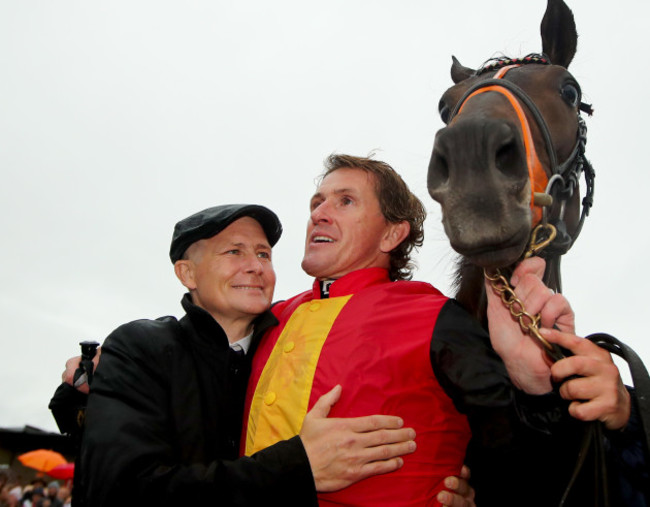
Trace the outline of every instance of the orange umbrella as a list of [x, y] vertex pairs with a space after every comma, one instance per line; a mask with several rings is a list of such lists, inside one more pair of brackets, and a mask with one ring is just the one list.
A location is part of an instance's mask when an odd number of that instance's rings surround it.
[[67, 463], [65, 459], [61, 454], [51, 450], [42, 449], [38, 449], [18, 456], [18, 460], [24, 465], [42, 472], [47, 472], [57, 466]]

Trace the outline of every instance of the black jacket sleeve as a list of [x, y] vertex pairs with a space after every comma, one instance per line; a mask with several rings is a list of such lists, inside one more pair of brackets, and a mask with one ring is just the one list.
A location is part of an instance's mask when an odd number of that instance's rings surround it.
[[79, 391], [67, 383], [62, 383], [56, 390], [50, 402], [48, 407], [51, 411], [61, 433], [76, 437], [80, 437], [82, 430], [87, 400], [87, 395]]
[[[193, 435], [179, 435], [174, 412], [193, 409], [182, 404], [172, 406], [170, 387], [174, 380], [175, 349], [165, 346], [160, 332], [151, 332], [151, 320], [147, 325], [129, 324], [117, 329], [105, 342], [88, 401], [81, 453], [82, 474], [86, 503], [93, 506], [138, 505], [255, 505], [265, 503], [289, 505], [317, 505], [314, 484], [307, 457], [299, 437], [281, 442], [252, 456], [233, 460], [205, 459], [206, 451], [199, 436], [193, 444]], [[178, 439], [183, 441], [184, 449], [179, 449]]]

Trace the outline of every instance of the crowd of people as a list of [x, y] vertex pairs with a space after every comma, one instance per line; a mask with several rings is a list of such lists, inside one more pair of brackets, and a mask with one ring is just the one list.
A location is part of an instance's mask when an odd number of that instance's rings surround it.
[[23, 485], [20, 479], [10, 470], [4, 470], [0, 472], [0, 507], [70, 507], [72, 499], [71, 494], [71, 489], [55, 480], [48, 483], [44, 478], [38, 477]]

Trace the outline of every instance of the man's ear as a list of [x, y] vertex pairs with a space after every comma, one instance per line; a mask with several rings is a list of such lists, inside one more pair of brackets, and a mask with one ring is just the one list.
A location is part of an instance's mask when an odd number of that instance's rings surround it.
[[401, 244], [406, 239], [410, 232], [410, 224], [406, 221], [402, 221], [397, 223], [389, 223], [389, 226], [384, 235], [380, 244], [380, 250], [384, 253], [389, 253]]
[[188, 290], [192, 290], [196, 289], [196, 285], [194, 275], [194, 263], [190, 260], [182, 259], [175, 262], [174, 266], [174, 270], [176, 275], [179, 280]]

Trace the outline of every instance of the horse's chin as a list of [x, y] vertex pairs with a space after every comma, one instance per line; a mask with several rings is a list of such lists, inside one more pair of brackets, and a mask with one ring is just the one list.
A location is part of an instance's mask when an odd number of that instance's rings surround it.
[[452, 240], [451, 245], [454, 250], [463, 256], [471, 263], [482, 268], [489, 269], [503, 268], [511, 265], [517, 262], [522, 256], [526, 248], [528, 240], [528, 236], [527, 231], [514, 235], [510, 241], [498, 243], [485, 243], [477, 245], [462, 245], [456, 244]]
[[479, 267], [486, 269], [504, 268], [513, 264], [519, 260], [524, 250], [520, 245], [511, 247], [496, 249], [493, 248], [488, 250], [475, 252], [469, 255], [460, 251], [457, 251], [467, 258], [469, 262]]

